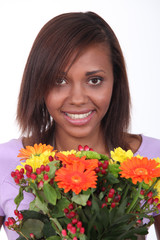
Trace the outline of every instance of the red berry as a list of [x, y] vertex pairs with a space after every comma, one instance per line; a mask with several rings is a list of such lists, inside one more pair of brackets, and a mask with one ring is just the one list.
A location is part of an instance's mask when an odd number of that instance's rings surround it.
[[119, 202], [121, 198], [121, 196], [119, 194], [115, 196], [113, 201], [115, 202]]
[[27, 171], [31, 173], [33, 170], [31, 166], [29, 165], [25, 165], [26, 172]]
[[[78, 240], [76, 236], [75, 237], [74, 235], [73, 240]], [[66, 238], [66, 240], [67, 240], [67, 239]]]
[[101, 190], [103, 192], [107, 189], [104, 187], [102, 187]]
[[159, 201], [159, 200], [160, 199], [156, 198], [152, 201], [157, 204]]
[[152, 199], [154, 198], [149, 198], [147, 202], [148, 204], [152, 204], [154, 200]]
[[110, 192], [108, 194], [108, 198], [113, 198], [114, 193]]
[[19, 179], [15, 178], [14, 180], [16, 184], [19, 184], [20, 183]]
[[20, 173], [24, 174], [24, 169], [22, 167], [20, 170]]
[[92, 203], [89, 199], [87, 202], [87, 206], [91, 206], [92, 204]]
[[140, 194], [143, 195], [144, 195], [145, 191], [142, 189], [141, 188]]
[[27, 178], [30, 178], [31, 177], [31, 173], [27, 171], [26, 174]]
[[91, 148], [89, 148], [89, 151], [95, 151]]
[[17, 174], [19, 174], [19, 170], [17, 169], [16, 168], [15, 173], [17, 177]]
[[68, 206], [69, 209], [72, 210], [74, 209], [74, 206], [71, 202]]
[[70, 218], [72, 218], [76, 216], [76, 213], [73, 211], [72, 210], [69, 214]]
[[143, 221], [139, 219], [138, 221], [137, 219], [137, 223], [139, 223], [139, 224]]
[[100, 171], [99, 167], [96, 167], [95, 170], [96, 173], [99, 173]]
[[42, 169], [38, 168], [37, 167], [36, 172], [39, 176], [41, 174], [41, 170]]
[[22, 213], [19, 213], [18, 215], [18, 219], [21, 220], [23, 220], [23, 216]]
[[85, 228], [83, 227], [80, 228], [80, 233], [83, 234], [84, 234], [85, 230]]
[[109, 162], [107, 161], [105, 161], [102, 166], [103, 169], [107, 169], [108, 168]]
[[37, 177], [37, 175], [33, 173], [31, 173], [31, 177], [34, 181]]
[[45, 173], [43, 177], [46, 182], [49, 178], [50, 177], [46, 174]]
[[67, 230], [69, 230], [73, 227], [71, 223], [67, 224]]
[[53, 177], [50, 181], [50, 184], [53, 185], [54, 181]]
[[84, 150], [82, 146], [80, 144], [78, 147], [78, 151], [83, 151]]
[[101, 169], [101, 172], [104, 176], [106, 173], [106, 169]]
[[77, 228], [81, 228], [82, 226], [82, 222], [80, 221], [78, 221], [77, 226]]
[[53, 157], [51, 156], [49, 156], [49, 160], [50, 162], [53, 161]]
[[45, 171], [48, 172], [50, 171], [50, 166], [48, 165], [45, 166]]
[[109, 192], [109, 193], [113, 193], [114, 195], [115, 191], [112, 187]]
[[114, 203], [115, 202], [111, 203], [111, 207], [113, 208], [117, 205]]
[[69, 212], [68, 208], [65, 208], [64, 211], [65, 215], [66, 214]]
[[71, 233], [74, 234], [75, 234], [77, 229], [75, 228], [77, 227], [72, 226], [70, 230]]
[[62, 232], [61, 232], [63, 237], [65, 237], [67, 235], [67, 231], [64, 229], [63, 228]]
[[7, 228], [9, 226], [9, 222], [8, 221], [4, 221], [6, 222], [4, 223]]
[[86, 144], [84, 147], [84, 151], [89, 151], [89, 148]]
[[108, 202], [108, 197], [106, 195], [105, 200], [105, 202]]
[[24, 178], [24, 176], [20, 171], [17, 175], [17, 177], [19, 180]]
[[41, 171], [45, 171], [45, 166], [44, 165], [40, 165], [42, 166], [40, 167]]
[[160, 210], [160, 204], [158, 204], [157, 207], [158, 210]]
[[11, 172], [11, 177], [13, 177], [13, 179], [16, 175], [14, 171]]
[[146, 195], [150, 198], [153, 196], [153, 192], [150, 192]]
[[73, 219], [72, 220], [72, 224], [77, 224], [78, 220], [75, 218]]
[[13, 217], [9, 217], [8, 220], [9, 226], [11, 226], [15, 224], [15, 219]]
[[34, 237], [36, 236], [32, 233], [30, 233], [31, 240], [32, 239], [36, 238]]
[[42, 188], [44, 184], [44, 183], [41, 179], [40, 182], [37, 184], [38, 188]]
[[100, 161], [98, 161], [98, 167], [102, 167], [103, 163]]
[[19, 211], [18, 210], [14, 210], [14, 213], [17, 217], [19, 213]]
[[107, 207], [107, 204], [105, 203], [103, 203], [101, 207], [102, 208]]

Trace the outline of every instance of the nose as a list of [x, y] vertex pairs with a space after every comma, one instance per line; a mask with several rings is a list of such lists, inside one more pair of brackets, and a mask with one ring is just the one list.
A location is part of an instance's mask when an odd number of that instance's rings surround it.
[[87, 104], [88, 98], [87, 93], [85, 87], [83, 87], [83, 85], [79, 83], [78, 85], [77, 83], [73, 85], [72, 86], [70, 90], [70, 104], [80, 106], [85, 104], [86, 102]]

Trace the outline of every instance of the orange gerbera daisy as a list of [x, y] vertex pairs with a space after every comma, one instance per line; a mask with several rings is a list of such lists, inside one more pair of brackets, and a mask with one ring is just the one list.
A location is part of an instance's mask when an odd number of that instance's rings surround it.
[[76, 163], [78, 163], [76, 164], [82, 163], [84, 164], [86, 169], [92, 170], [96, 168], [97, 166], [98, 168], [98, 159], [92, 159], [86, 160], [86, 156], [84, 156], [80, 158], [76, 156], [73, 154], [71, 154], [67, 156], [61, 153], [57, 153], [56, 155], [62, 163], [68, 165], [72, 165]]
[[160, 164], [154, 160], [146, 158], [147, 157], [143, 158], [132, 157], [132, 158], [125, 161], [121, 163], [119, 169], [123, 171], [120, 172], [121, 176], [121, 177], [128, 178], [126, 179], [131, 178], [133, 183], [136, 184], [137, 182], [141, 182], [144, 181], [147, 185], [151, 179], [152, 180], [155, 177], [159, 177], [160, 175], [160, 168], [158, 168], [156, 167]]
[[89, 188], [96, 188], [96, 184], [97, 176], [95, 172], [96, 171], [86, 170], [85, 169], [85, 165], [82, 163], [76, 163], [72, 165], [68, 165], [65, 167], [63, 167], [56, 171], [55, 176], [56, 174], [55, 180], [57, 183], [59, 188], [63, 188], [65, 193], [71, 190], [76, 194], [79, 194], [82, 190], [86, 191]]
[[22, 148], [19, 152], [20, 152], [17, 157], [19, 157], [22, 159], [20, 160], [25, 160], [30, 158], [32, 155], [37, 156], [38, 156], [42, 153], [48, 150], [49, 151], [51, 152], [53, 149], [53, 147], [52, 146], [40, 143], [41, 144], [34, 144], [34, 146], [26, 146], [26, 148]]

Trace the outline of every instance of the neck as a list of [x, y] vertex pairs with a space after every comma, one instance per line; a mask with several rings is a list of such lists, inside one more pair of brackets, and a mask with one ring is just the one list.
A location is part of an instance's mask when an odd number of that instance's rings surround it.
[[67, 134], [63, 132], [63, 134], [57, 131], [55, 131], [54, 142], [55, 140], [54, 148], [59, 151], [63, 151], [70, 150], [75, 149], [73, 150], [78, 150], [78, 145], [82, 145], [83, 147], [86, 145], [87, 145], [95, 151], [100, 153], [103, 154], [109, 155], [108, 149], [105, 142], [102, 132], [92, 134], [92, 136], [83, 137], [79, 138], [80, 137], [74, 137]]

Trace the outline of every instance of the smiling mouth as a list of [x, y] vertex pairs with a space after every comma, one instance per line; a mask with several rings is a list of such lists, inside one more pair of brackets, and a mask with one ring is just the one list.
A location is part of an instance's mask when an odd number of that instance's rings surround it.
[[89, 113], [79, 114], [74, 114], [66, 113], [64, 114], [72, 119], [83, 119], [89, 116], [92, 112], [92, 111], [87, 112]]

